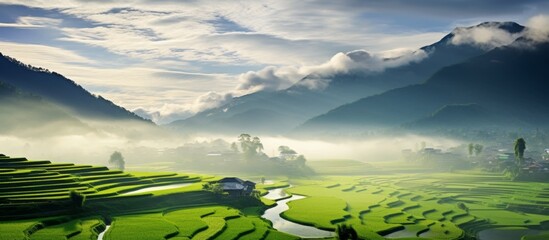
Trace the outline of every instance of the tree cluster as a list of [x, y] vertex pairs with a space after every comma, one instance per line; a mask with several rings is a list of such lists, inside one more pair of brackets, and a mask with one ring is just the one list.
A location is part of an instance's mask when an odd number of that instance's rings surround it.
[[479, 156], [484, 148], [484, 146], [480, 144], [477, 144], [469, 143], [468, 148], [468, 153], [470, 157], [475, 156]]
[[109, 160], [109, 164], [113, 165], [115, 168], [123, 171], [125, 168], [125, 162], [124, 158], [120, 152], [116, 151], [112, 153]]
[[341, 240], [354, 240], [358, 239], [358, 235], [356, 231], [352, 226], [345, 224], [341, 224], [337, 226], [336, 230], [337, 238]]

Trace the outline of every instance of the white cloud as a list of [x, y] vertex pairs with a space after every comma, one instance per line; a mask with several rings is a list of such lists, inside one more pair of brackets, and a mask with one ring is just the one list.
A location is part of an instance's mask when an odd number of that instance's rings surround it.
[[6, 42], [0, 41], [0, 52], [11, 57], [15, 57], [20, 61], [26, 64], [30, 64], [39, 67], [47, 68], [53, 71], [58, 71], [58, 69], [65, 69], [68, 63], [89, 64], [94, 63], [94, 61], [84, 57], [72, 51], [59, 48], [35, 44], [23, 44], [11, 42]]
[[180, 119], [184, 119], [193, 115], [199, 112], [218, 107], [228, 103], [233, 99], [233, 95], [230, 93], [225, 93], [209, 92], [200, 96], [191, 104], [174, 104], [168, 103], [164, 104], [159, 108], [147, 108], [139, 107], [132, 110], [135, 113], [140, 116], [150, 119], [159, 124], [165, 124]]
[[53, 27], [57, 27], [62, 21], [61, 19], [42, 17], [36, 17], [26, 16], [24, 17], [19, 17], [15, 23], [0, 23], [0, 27], [24, 28], [34, 28]]
[[451, 38], [451, 43], [455, 45], [471, 44], [488, 49], [490, 49], [510, 44], [523, 34], [521, 33], [511, 33], [499, 28], [497, 23], [488, 23], [473, 27], [460, 27], [451, 32], [455, 35]]
[[[350, 71], [379, 71], [422, 59], [426, 54], [420, 51], [408, 51], [439, 40], [445, 34], [444, 30], [417, 31], [365, 17], [369, 13], [384, 9], [397, 9], [391, 5], [417, 5], [404, 2], [372, 3], [350, 2], [346, 4], [330, 1], [292, 1], [288, 0], [250, 1], [156, 1], [147, 0], [91, 1], [57, 0], [46, 1], [32, 0], [21, 1], [11, 0], [0, 0], [0, 2], [42, 8], [89, 22], [83, 28], [75, 24], [70, 27], [63, 26], [61, 19], [31, 16], [20, 17], [16, 23], [0, 23], [0, 27], [4, 26], [33, 28], [51, 27], [65, 37], [51, 40], [69, 42], [72, 46], [81, 44], [104, 49], [131, 63], [115, 65], [116, 59], [98, 59], [91, 61], [74, 52], [59, 48], [51, 49], [41, 48], [37, 45], [20, 45], [0, 46], [7, 54], [37, 66], [42, 66], [61, 73], [83, 85], [94, 93], [104, 96], [129, 109], [140, 109], [144, 112], [155, 113], [158, 119], [168, 119], [172, 116], [183, 116], [214, 105], [212, 102], [222, 102], [227, 98], [214, 95], [208, 97], [209, 92], [230, 93], [235, 96], [252, 91], [283, 89], [313, 72], [320, 75], [316, 81], [301, 83], [312, 89], [321, 89], [327, 86], [331, 74]], [[467, 32], [455, 41], [461, 43], [469, 41], [502, 44], [509, 41], [509, 37], [493, 31], [477, 30], [471, 33]], [[243, 75], [234, 71], [225, 73], [219, 68], [241, 67]], [[218, 30], [219, 23], [229, 26], [226, 31]], [[355, 49], [366, 49], [377, 54], [369, 54], [363, 50], [345, 53]], [[244, 72], [251, 69], [261, 69], [256, 71]], [[239, 30], [231, 32], [231, 26]], [[423, 4], [422, 9], [432, 4]], [[401, 48], [392, 52], [387, 50]], [[386, 32], [391, 27], [392, 33]]]
[[27, 25], [39, 27], [53, 27], [57, 26], [62, 23], [62, 19], [51, 18], [43, 17], [36, 17], [26, 16], [24, 17], [19, 17], [17, 23], [25, 25]]
[[167, 103], [157, 109], [147, 109], [140, 107], [132, 110], [133, 112], [142, 117], [153, 121], [158, 124], [164, 124], [172, 122], [176, 120], [188, 118], [194, 114], [194, 112], [189, 111], [189, 109], [184, 106], [176, 104], [171, 104]]
[[199, 112], [204, 110], [213, 108], [218, 107], [227, 103], [233, 99], [233, 95], [230, 93], [221, 94], [216, 92], [209, 92], [197, 98], [194, 102], [191, 109], [195, 112]]
[[299, 79], [295, 79], [300, 75], [298, 75], [295, 68], [289, 67], [283, 67], [279, 68], [274, 66], [270, 66], [257, 71], [250, 71], [239, 76], [239, 85], [237, 86], [237, 90], [244, 91], [253, 92], [262, 90], [271, 91], [283, 89], [288, 87], [292, 85], [292, 84]]
[[544, 42], [549, 41], [549, 15], [538, 15], [529, 19], [526, 25], [529, 28], [526, 33], [526, 37], [537, 42]]

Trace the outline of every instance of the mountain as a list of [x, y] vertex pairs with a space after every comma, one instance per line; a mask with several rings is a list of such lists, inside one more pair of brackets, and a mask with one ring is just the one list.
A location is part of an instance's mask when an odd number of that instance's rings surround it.
[[0, 53], [0, 81], [13, 86], [19, 90], [25, 92], [42, 97], [47, 101], [64, 108], [72, 115], [89, 119], [124, 120], [134, 120], [146, 122], [144, 120], [133, 113], [105, 99], [100, 96], [96, 97], [74, 82], [55, 72], [51, 72], [47, 70], [30, 66], [22, 63], [12, 58], [5, 56]]
[[34, 137], [45, 136], [68, 133], [72, 134], [93, 131], [93, 129], [88, 126], [53, 104], [48, 103], [38, 96], [20, 92], [15, 87], [0, 82], [0, 118], [0, 134], [6, 134], [22, 136], [30, 136]]
[[429, 116], [420, 119], [403, 125], [405, 128], [414, 130], [445, 129], [484, 129], [501, 126], [511, 126], [519, 124], [521, 123], [517, 121], [514, 121], [514, 117], [497, 114], [477, 104], [455, 104], [451, 105], [446, 105]]
[[442, 121], [448, 121], [446, 114], [459, 119], [451, 121], [468, 121], [473, 124], [469, 116], [460, 116], [455, 110], [474, 112], [480, 114], [477, 125], [489, 119], [489, 115], [471, 107], [467, 109], [463, 107], [459, 108], [453, 107], [440, 112], [429, 118], [433, 113], [447, 105], [464, 104], [474, 103], [508, 122], [520, 123], [532, 127], [549, 127], [549, 96], [546, 91], [549, 87], [549, 42], [534, 42], [525, 38], [519, 38], [512, 44], [494, 49], [482, 55], [454, 65], [442, 68], [424, 83], [413, 85], [392, 90], [373, 96], [363, 98], [355, 102], [338, 107], [324, 114], [311, 119], [299, 128], [301, 132], [321, 131], [330, 132], [325, 129], [335, 129], [339, 131], [361, 131], [378, 128], [397, 127], [407, 123], [414, 122], [423, 126], [435, 126]]
[[[443, 67], [458, 63], [473, 57], [478, 56], [488, 51], [486, 47], [473, 44], [453, 44], [452, 40], [459, 28], [435, 43], [418, 49], [426, 54], [425, 58], [415, 61], [409, 61], [397, 66], [389, 66], [383, 71], [369, 71], [362, 69], [357, 69], [342, 73], [327, 75], [320, 73], [312, 73], [302, 79], [294, 85], [287, 89], [272, 92], [262, 91], [242, 96], [234, 99], [229, 103], [220, 107], [201, 112], [190, 118], [173, 122], [167, 127], [179, 129], [199, 131], [240, 133], [241, 132], [270, 133], [281, 134], [286, 133], [305, 121], [311, 118], [343, 104], [352, 102], [361, 98], [384, 92], [388, 90], [422, 82]], [[480, 28], [489, 25], [510, 33], [517, 33], [522, 31], [524, 27], [512, 22], [498, 23], [490, 22], [464, 29]], [[347, 56], [360, 66], [367, 66], [370, 55], [364, 51], [347, 52]], [[314, 89], [310, 87], [311, 83], [321, 83], [327, 86]], [[391, 61], [400, 61], [397, 59], [383, 59], [382, 64]]]

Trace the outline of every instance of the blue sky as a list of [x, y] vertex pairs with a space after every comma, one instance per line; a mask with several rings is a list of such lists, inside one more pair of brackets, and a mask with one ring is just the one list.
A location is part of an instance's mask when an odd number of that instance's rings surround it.
[[[215, 106], [239, 95], [259, 90], [273, 90], [286, 87], [298, 80], [311, 69], [326, 63], [337, 53], [360, 49], [379, 54], [393, 54], [415, 49], [437, 41], [457, 26], [467, 26], [486, 21], [515, 21], [525, 25], [531, 17], [547, 14], [549, 1], [473, 0], [441, 0], [303, 1], [280, 0], [272, 1], [174, 1], [163, 0], [117, 1], [53, 0], [49, 1], [29, 0], [22, 1], [0, 0], [0, 52], [25, 62], [61, 73], [92, 92], [113, 100], [117, 104], [150, 116], [163, 123], [178, 118], [182, 118], [209, 107]], [[260, 80], [250, 84], [249, 77]]]

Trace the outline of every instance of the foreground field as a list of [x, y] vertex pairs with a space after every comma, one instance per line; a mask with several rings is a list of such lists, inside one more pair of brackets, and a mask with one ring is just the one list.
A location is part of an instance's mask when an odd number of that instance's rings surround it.
[[307, 198], [289, 203], [290, 209], [283, 213], [283, 217], [298, 222], [333, 231], [338, 224], [346, 223], [352, 225], [358, 232], [361, 237], [368, 239], [404, 238], [447, 239], [460, 239], [472, 237], [486, 229], [510, 227], [537, 229], [530, 232], [531, 236], [525, 239], [546, 239], [548, 231], [544, 231], [549, 223], [549, 207], [547, 199], [549, 195], [549, 183], [509, 182], [500, 175], [480, 172], [468, 172], [470, 173], [406, 174], [399, 174], [358, 177], [331, 176], [316, 180], [295, 180], [295, 188], [287, 189], [291, 193], [307, 196]]
[[[47, 161], [30, 161], [24, 158], [12, 158], [0, 155], [0, 239], [94, 239], [110, 225], [108, 229], [103, 235], [103, 239], [210, 239], [214, 238], [227, 239], [239, 238], [246, 239], [295, 239], [297, 238], [277, 231], [267, 222], [257, 216], [267, 205], [254, 198], [226, 198], [201, 189], [203, 183], [219, 179], [214, 177], [201, 175], [186, 175], [171, 173], [150, 173], [138, 172], [128, 173], [110, 170], [105, 167], [86, 166], [70, 164], [58, 164]], [[69, 196], [69, 192], [73, 190], [85, 195], [86, 199], [83, 206], [78, 206]], [[286, 183], [270, 184], [271, 187], [288, 185]], [[265, 189], [260, 188], [261, 192], [267, 193]], [[271, 200], [266, 204], [274, 204]]]
[[[220, 179], [212, 176], [168, 173], [127, 172], [115, 171], [100, 167], [55, 163], [0, 156], [0, 239], [97, 239], [100, 232], [103, 239], [295, 239], [299, 237], [277, 231], [268, 220], [261, 218], [264, 211], [274, 205], [274, 201], [264, 198], [260, 200], [249, 197], [234, 198], [224, 197], [202, 189], [203, 183]], [[526, 240], [549, 239], [549, 184], [533, 182], [510, 182], [501, 175], [474, 171], [453, 173], [411, 173], [413, 169], [406, 169], [405, 173], [393, 173], [388, 169], [371, 170], [370, 166], [351, 161], [345, 161], [338, 164], [327, 162], [317, 164], [317, 169], [323, 169], [325, 175], [307, 179], [292, 179], [288, 182], [268, 180], [266, 185], [256, 185], [263, 196], [269, 189], [285, 187], [288, 193], [306, 197], [287, 202], [289, 209], [280, 215], [287, 220], [333, 232], [341, 224], [351, 225], [362, 239], [457, 239], [504, 240], [519, 239]], [[86, 196], [85, 206], [79, 206], [68, 197], [71, 190], [78, 191]], [[370, 168], [367, 173], [357, 175], [339, 175], [347, 169], [355, 169], [355, 174]]]

